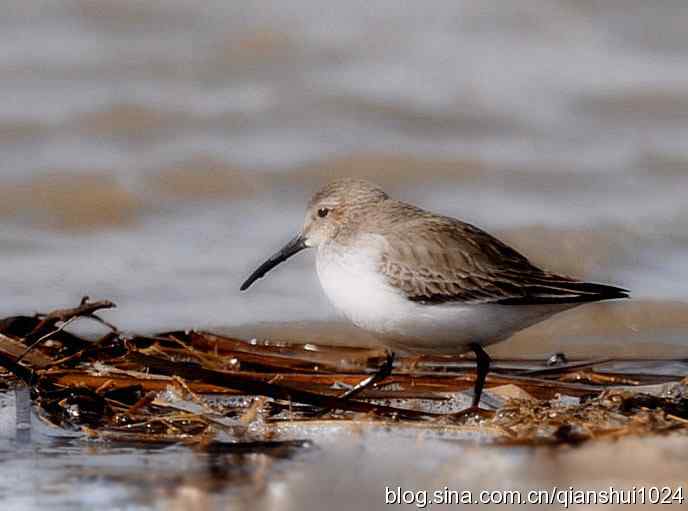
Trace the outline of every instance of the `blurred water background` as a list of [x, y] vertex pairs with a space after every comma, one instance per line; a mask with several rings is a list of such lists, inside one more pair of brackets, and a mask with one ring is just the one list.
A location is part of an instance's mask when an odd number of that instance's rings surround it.
[[[529, 331], [539, 352], [571, 345], [584, 336], [627, 354], [630, 341], [637, 353], [683, 351], [688, 297], [688, 32], [688, 4], [682, 1], [461, 1], [418, 2], [402, 7], [396, 2], [246, 2], [169, 0], [5, 1], [0, 22], [0, 255], [3, 264], [0, 304], [3, 315], [71, 305], [84, 295], [115, 300], [121, 308], [109, 317], [124, 329], [151, 330], [185, 327], [229, 327], [267, 322], [326, 321], [336, 317], [318, 286], [311, 254], [297, 257], [244, 295], [237, 290], [245, 275], [300, 228], [306, 198], [331, 177], [349, 175], [373, 178], [396, 196], [475, 223], [507, 240], [540, 264], [584, 278], [623, 285], [633, 290], [634, 302], [584, 307]], [[497, 350], [520, 350], [519, 339]]]
[[[551, 269], [631, 288], [633, 301], [585, 306], [536, 326], [490, 351], [497, 355], [536, 356], [557, 350], [580, 356], [619, 355], [685, 356], [688, 320], [688, 5], [685, 1], [595, 0], [453, 0], [407, 3], [357, 0], [336, 3], [307, 0], [250, 2], [170, 0], [4, 0], [0, 20], [0, 312], [2, 316], [72, 305], [84, 295], [115, 300], [121, 308], [107, 317], [125, 329], [150, 331], [194, 327], [225, 327], [250, 337], [265, 331], [277, 336], [353, 340], [351, 331], [333, 327], [336, 316], [319, 289], [310, 253], [296, 258], [242, 295], [237, 288], [250, 271], [300, 227], [306, 198], [330, 178], [349, 175], [373, 178], [396, 196], [480, 225]], [[634, 439], [573, 450], [493, 449], [415, 434], [321, 431], [316, 449], [287, 462], [255, 454], [213, 460], [177, 446], [157, 451], [52, 439], [39, 429], [28, 446], [13, 445], [15, 416], [10, 394], [0, 394], [0, 458], [4, 466], [0, 494], [7, 509], [89, 509], [382, 508], [384, 486], [479, 488], [658, 484], [679, 484], [687, 466], [681, 439]]]

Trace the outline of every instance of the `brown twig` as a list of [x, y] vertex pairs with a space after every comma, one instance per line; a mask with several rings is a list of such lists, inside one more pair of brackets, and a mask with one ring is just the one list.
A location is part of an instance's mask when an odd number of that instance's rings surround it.
[[37, 346], [44, 341], [63, 330], [71, 323], [78, 318], [74, 317], [71, 317], [56, 329], [44, 335], [31, 343], [20, 355], [14, 363], [19, 364], [23, 358]]
[[113, 302], [106, 300], [91, 302], [89, 296], [84, 296], [79, 306], [72, 308], [54, 310], [44, 315], [35, 315], [40, 321], [36, 327], [25, 337], [25, 343], [33, 342], [34, 338], [40, 336], [45, 329], [53, 327], [56, 323], [69, 321], [74, 318], [84, 317], [88, 317], [100, 322], [116, 330], [116, 328], [93, 314], [100, 310], [116, 308], [116, 306]]

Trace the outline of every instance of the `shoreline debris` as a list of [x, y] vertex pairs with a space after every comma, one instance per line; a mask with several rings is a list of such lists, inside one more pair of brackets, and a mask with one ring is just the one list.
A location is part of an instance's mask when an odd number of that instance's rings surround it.
[[[244, 341], [203, 331], [169, 332], [151, 336], [125, 334], [97, 314], [114, 306], [113, 302], [83, 300], [77, 307], [31, 316], [15, 316], [0, 320], [0, 366], [31, 389], [31, 398], [38, 416], [57, 427], [81, 431], [91, 437], [112, 441], [143, 443], [183, 443], [206, 449], [249, 449], [253, 445], [271, 448], [283, 440], [279, 433], [285, 424], [352, 424], [369, 423], [424, 428], [460, 435], [462, 428], [474, 432], [477, 426], [485, 429], [494, 443], [508, 445], [577, 444], [588, 439], [688, 431], [688, 380], [683, 379], [683, 361], [665, 361], [675, 365], [674, 371], [658, 371], [662, 361], [617, 360], [568, 360], [558, 353], [556, 365], [549, 360], [496, 360], [487, 382], [487, 402], [495, 409], [481, 417], [460, 414], [469, 401], [475, 373], [471, 360], [424, 357], [398, 361], [398, 371], [351, 399], [341, 399], [344, 392], [372, 374], [385, 357], [384, 352], [367, 349], [332, 347], [305, 342], [286, 345]], [[97, 340], [84, 339], [67, 328], [82, 320], [95, 321], [107, 327], [108, 332]], [[9, 388], [11, 378], [0, 373], [0, 385]]]

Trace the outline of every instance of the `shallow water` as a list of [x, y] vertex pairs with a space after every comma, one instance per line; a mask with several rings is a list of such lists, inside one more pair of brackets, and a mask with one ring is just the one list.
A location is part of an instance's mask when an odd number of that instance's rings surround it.
[[[5, 99], [0, 107], [0, 253], [4, 268], [0, 302], [5, 313], [23, 312], [70, 304], [85, 294], [114, 299], [121, 309], [110, 316], [125, 328], [152, 330], [171, 327], [244, 325], [267, 321], [326, 320], [335, 316], [321, 293], [312, 268], [312, 255], [300, 256], [243, 295], [237, 287], [249, 271], [300, 227], [306, 197], [333, 175], [373, 177], [397, 196], [478, 224], [501, 235], [541, 264], [585, 278], [622, 284], [655, 310], [682, 308], [688, 296], [687, 175], [688, 65], [680, 19], [687, 9], [681, 2], [667, 2], [650, 9], [640, 2], [527, 2], [505, 7], [502, 2], [437, 2], [399, 12], [392, 3], [329, 5], [306, 1], [237, 7], [223, 2], [206, 2], [203, 9], [182, 0], [171, 2], [9, 2], [0, 25], [0, 91]], [[657, 336], [672, 344], [687, 322], [678, 316], [642, 339], [649, 343]], [[605, 312], [605, 306], [590, 306], [573, 316], [577, 325]], [[610, 316], [608, 327], [619, 328], [618, 319]]]
[[[634, 302], [582, 306], [517, 335], [493, 350], [498, 356], [541, 356], [559, 350], [575, 356], [685, 356], [688, 329], [688, 3], [635, 1], [426, 1], [400, 10], [396, 2], [6, 1], [0, 18], [0, 307], [3, 316], [75, 304], [83, 295], [114, 300], [120, 308], [107, 317], [129, 331], [220, 326], [245, 336], [331, 338], [363, 344], [372, 340], [332, 321], [337, 318], [316, 283], [311, 253], [297, 257], [241, 295], [238, 286], [253, 268], [298, 230], [308, 196], [332, 176], [364, 176], [378, 181], [394, 195], [464, 219], [500, 235], [538, 263], [581, 277], [618, 284], [633, 290]], [[686, 472], [679, 439], [631, 440], [567, 452], [483, 449], [434, 439], [409, 442], [402, 434], [329, 439], [321, 449], [249, 477], [248, 491], [207, 487], [207, 460], [178, 447], [154, 453], [105, 446], [51, 443], [3, 451], [3, 495], [18, 508], [242, 506], [255, 493], [252, 477], [267, 478], [257, 506], [299, 507], [316, 493], [331, 508], [367, 508], [368, 499], [379, 501], [379, 484], [398, 477], [417, 486], [551, 484], [551, 475], [583, 485], [655, 479]]]
[[[48, 508], [57, 510], [98, 509], [154, 510], [221, 509], [386, 509], [395, 491], [414, 492], [416, 500], [412, 508], [427, 508], [427, 500], [436, 492], [470, 492], [471, 499], [479, 499], [481, 491], [518, 490], [525, 499], [529, 490], [557, 491], [557, 500], [547, 507], [563, 509], [567, 491], [665, 487], [686, 490], [683, 474], [688, 466], [684, 437], [628, 438], [613, 442], [595, 441], [580, 447], [538, 448], [500, 447], [478, 444], [486, 432], [463, 433], [461, 438], [443, 430], [393, 425], [349, 425], [326, 421], [305, 426], [286, 425], [276, 434], [283, 439], [309, 438], [310, 442], [295, 448], [254, 453], [202, 453], [183, 446], [118, 445], [72, 437], [41, 424], [34, 416], [32, 442], [17, 442], [11, 428], [14, 403], [13, 397], [0, 394], [0, 460], [4, 469], [0, 484], [0, 496], [6, 509], [23, 510]], [[671, 507], [685, 508], [685, 500], [676, 500]], [[455, 506], [432, 504], [431, 509], [449, 509]], [[525, 502], [524, 509], [543, 508]], [[604, 508], [621, 509], [621, 504]], [[582, 505], [571, 508], [590, 509]]]

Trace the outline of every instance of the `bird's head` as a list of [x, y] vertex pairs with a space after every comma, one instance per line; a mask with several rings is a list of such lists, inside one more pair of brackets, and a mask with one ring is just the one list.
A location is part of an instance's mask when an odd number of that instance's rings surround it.
[[326, 242], [333, 239], [344, 229], [350, 229], [356, 224], [364, 219], [378, 203], [387, 199], [387, 194], [376, 185], [365, 180], [346, 178], [332, 181], [313, 196], [308, 205], [302, 230], [283, 247], [260, 266], [251, 275], [241, 286], [241, 290], [245, 290], [256, 280], [262, 277], [273, 268], [293, 255], [306, 248], [317, 247]]

